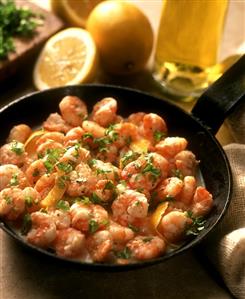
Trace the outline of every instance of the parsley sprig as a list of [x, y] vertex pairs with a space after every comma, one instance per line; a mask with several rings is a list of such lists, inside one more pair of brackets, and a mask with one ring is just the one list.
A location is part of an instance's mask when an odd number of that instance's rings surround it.
[[13, 0], [0, 0], [0, 60], [6, 59], [9, 53], [15, 51], [15, 47], [13, 37], [17, 36], [29, 38], [33, 36], [37, 27], [41, 24], [41, 19], [44, 16], [35, 13], [29, 9], [25, 8], [17, 7]]

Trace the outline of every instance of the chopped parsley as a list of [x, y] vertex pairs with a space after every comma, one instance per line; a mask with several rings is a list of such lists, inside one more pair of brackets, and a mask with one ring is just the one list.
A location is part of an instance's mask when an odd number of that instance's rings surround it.
[[64, 211], [69, 211], [70, 207], [68, 202], [63, 200], [59, 200], [56, 205], [57, 208]]
[[62, 171], [66, 173], [68, 173], [72, 171], [73, 170], [73, 166], [69, 163], [60, 162], [56, 164], [57, 168]]
[[11, 144], [11, 151], [15, 153], [15, 154], [19, 156], [23, 154], [24, 152], [24, 148], [23, 144], [17, 141], [13, 141]]
[[90, 199], [92, 203], [96, 204], [100, 204], [102, 201], [100, 197], [94, 192], [93, 192]]
[[10, 180], [10, 186], [17, 186], [19, 184], [18, 175], [17, 174], [13, 174], [11, 179]]
[[57, 184], [60, 189], [64, 189], [66, 186], [66, 182], [69, 181], [69, 177], [64, 175], [63, 175], [59, 177], [58, 178]]
[[25, 199], [25, 205], [28, 207], [32, 207], [33, 203], [33, 197], [31, 196], [25, 196], [24, 201]]
[[116, 256], [119, 258], [123, 259], [127, 259], [131, 258], [132, 254], [131, 250], [127, 247], [126, 247], [121, 251], [116, 253]]
[[140, 154], [131, 150], [129, 151], [120, 159], [120, 163], [123, 169], [128, 163], [129, 163], [137, 159], [138, 158]]
[[13, 0], [0, 0], [0, 60], [7, 59], [9, 53], [15, 51], [15, 47], [13, 39], [16, 36], [24, 37], [25, 38], [29, 38], [33, 36], [37, 27], [37, 26], [41, 25], [41, 18], [44, 17], [39, 14], [37, 14], [25, 7], [26, 8], [17, 7]]
[[12, 204], [13, 200], [12, 197], [6, 195], [5, 197], [4, 195], [4, 200], [5, 200], [7, 204]]
[[30, 230], [32, 226], [32, 222], [31, 215], [28, 213], [24, 215], [21, 228], [21, 233], [22, 235], [26, 235]]
[[161, 141], [165, 136], [166, 138], [166, 133], [161, 131], [156, 130], [153, 135], [155, 141], [157, 142]]
[[98, 230], [99, 226], [98, 222], [92, 219], [89, 221], [89, 231], [90, 233], [94, 233]]
[[186, 211], [187, 217], [191, 218], [192, 222], [193, 220], [192, 224], [189, 225], [186, 230], [186, 235], [188, 236], [193, 235], [195, 236], [199, 234], [204, 228], [206, 221], [202, 216], [194, 217], [192, 212], [190, 211]]
[[132, 231], [137, 233], [138, 232], [141, 230], [137, 227], [131, 224], [128, 224], [128, 226]]

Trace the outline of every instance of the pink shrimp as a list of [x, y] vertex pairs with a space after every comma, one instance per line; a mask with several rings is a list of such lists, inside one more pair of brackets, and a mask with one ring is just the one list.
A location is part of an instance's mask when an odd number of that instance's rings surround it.
[[56, 113], [51, 113], [47, 119], [43, 122], [43, 128], [46, 130], [50, 131], [54, 131], [63, 133], [67, 133], [72, 127], [71, 125], [67, 124], [61, 116], [60, 114]]
[[46, 168], [43, 160], [39, 159], [34, 161], [26, 168], [25, 174], [29, 182], [32, 186], [35, 185], [35, 184], [41, 177], [43, 175], [47, 172], [47, 168]]
[[7, 141], [8, 143], [13, 141], [17, 141], [22, 143], [26, 143], [25, 142], [31, 134], [32, 132], [32, 130], [28, 125], [24, 124], [21, 124], [14, 126], [11, 130], [8, 137]]
[[91, 120], [99, 124], [100, 126], [105, 127], [106, 127], [112, 123], [113, 123], [116, 117], [117, 107], [117, 102], [114, 98], [108, 97], [107, 97], [98, 102], [94, 105], [93, 110], [91, 116]]
[[[59, 209], [60, 210], [52, 210], [49, 212], [51, 216], [52, 215], [55, 222], [56, 227], [58, 230], [62, 230], [70, 227], [71, 223], [71, 219], [70, 212], [68, 211], [64, 211]], [[68, 201], [67, 203], [67, 207], [69, 207]]]
[[79, 126], [73, 128], [67, 132], [64, 138], [64, 143], [65, 147], [74, 145], [81, 141], [82, 139], [83, 134], [85, 133], [83, 129]]
[[72, 258], [77, 258], [81, 257], [85, 248], [85, 235], [79, 231], [73, 228], [64, 228], [66, 229], [59, 230], [57, 231], [56, 238], [55, 238], [53, 246], [57, 254], [58, 255], [63, 257]]
[[98, 262], [102, 262], [108, 260], [112, 249], [113, 244], [111, 235], [110, 235], [109, 231], [105, 230], [103, 230], [96, 232], [87, 238], [86, 241], [86, 246], [91, 256], [93, 261]]
[[27, 161], [27, 153], [26, 153], [24, 148], [24, 144], [17, 141], [12, 141], [12, 142], [5, 144], [0, 148], [0, 164], [13, 164], [19, 166], [17, 167], [22, 167]]
[[75, 96], [65, 96], [61, 101], [59, 104], [60, 111], [63, 118], [67, 123], [73, 126], [81, 126], [83, 121], [87, 116], [88, 115], [87, 108], [86, 104], [79, 98]]
[[6, 188], [0, 192], [0, 217], [3, 217], [8, 220], [13, 221], [18, 219], [23, 213], [25, 209], [25, 201], [22, 192], [22, 190], [18, 188]]
[[187, 146], [187, 141], [185, 138], [179, 137], [168, 137], [156, 144], [155, 148], [156, 152], [160, 154], [167, 159], [171, 159], [175, 157], [178, 153], [184, 150]]
[[193, 198], [192, 209], [191, 209], [194, 215], [197, 216], [203, 216], [207, 215], [213, 206], [213, 199], [212, 194], [208, 192], [206, 188], [200, 186], [198, 187], [197, 187]]
[[183, 180], [183, 187], [181, 191], [177, 197], [177, 200], [182, 202], [187, 205], [189, 205], [192, 201], [196, 188], [196, 181], [195, 177], [191, 176], [185, 176]]
[[120, 178], [121, 170], [109, 162], [104, 162], [100, 160], [93, 159], [90, 164], [93, 171], [95, 172], [98, 179], [105, 179], [110, 180], [114, 182], [118, 181]]
[[149, 204], [147, 199], [144, 194], [138, 192], [133, 190], [125, 190], [125, 192], [124, 192], [118, 196], [116, 200], [114, 200], [111, 207], [114, 221], [115, 221], [124, 226], [126, 226], [129, 224], [135, 225], [137, 226], [140, 221], [147, 216]]
[[87, 133], [89, 133], [95, 138], [100, 138], [104, 136], [105, 134], [105, 128], [104, 128], [95, 122], [87, 120], [85, 120], [84, 122], [83, 120], [82, 126], [83, 130]]
[[83, 232], [88, 232], [93, 233], [99, 230], [105, 229], [107, 224], [109, 220], [107, 211], [101, 206], [99, 205], [90, 204], [86, 204], [79, 202], [77, 202], [72, 205], [70, 209], [71, 219], [71, 223], [72, 227], [79, 230]]
[[126, 246], [129, 250], [131, 254], [131, 257], [136, 259], [137, 260], [146, 260], [156, 258], [163, 254], [164, 253], [166, 249], [166, 245], [164, 241], [164, 240], [157, 236], [136, 236], [135, 238], [129, 241], [126, 245]]
[[183, 181], [176, 177], [171, 177], [164, 180], [159, 184], [157, 188], [154, 192], [154, 197], [161, 201], [167, 200], [170, 199], [174, 199], [181, 193], [183, 186]]
[[34, 188], [30, 187], [26, 187], [22, 192], [22, 196], [23, 196], [25, 202], [26, 210], [29, 213], [31, 213], [39, 210], [40, 209], [40, 205], [41, 197], [39, 193]]
[[134, 234], [133, 230], [127, 227], [121, 225], [111, 220], [110, 221], [110, 222], [108, 230], [110, 232], [113, 242], [114, 246], [113, 244], [114, 249], [116, 247], [117, 249], [122, 248], [122, 246], [126, 244], [129, 240], [133, 239], [135, 234]]
[[166, 137], [167, 131], [167, 127], [165, 122], [163, 118], [158, 115], [154, 113], [148, 113], [150, 114], [146, 114], [143, 118], [143, 133], [145, 138], [149, 140], [154, 144], [157, 142], [159, 142], [161, 139]]
[[18, 166], [10, 164], [6, 164], [4, 165], [0, 165], [0, 191], [8, 187], [17, 187], [21, 189], [25, 188], [25, 187], [29, 186], [29, 182], [28, 182], [27, 178], [22, 170], [18, 168]]
[[95, 188], [93, 192], [93, 196], [94, 194], [98, 199], [100, 201], [105, 202], [109, 202], [113, 200], [116, 194], [115, 193], [115, 186], [113, 182], [114, 181], [104, 179], [102, 180], [100, 180], [96, 183]]
[[159, 154], [155, 153], [150, 153], [145, 155], [141, 155], [138, 159], [126, 165], [122, 171], [122, 178], [128, 182], [130, 186], [134, 189], [145, 189], [149, 191], [155, 188], [162, 179], [166, 178], [169, 170], [169, 164], [167, 160]]
[[180, 151], [174, 158], [175, 164], [176, 169], [180, 171], [180, 173], [184, 176], [193, 176], [195, 175], [196, 167], [198, 163], [195, 156], [192, 152], [187, 150], [182, 150], [184, 151]]
[[45, 248], [47, 248], [51, 246], [57, 235], [56, 228], [54, 220], [52, 216], [48, 214], [40, 212], [35, 212], [31, 214], [31, 218], [32, 226], [30, 231], [28, 232], [27, 237], [27, 241], [32, 244], [38, 247]]
[[48, 151], [57, 149], [58, 150], [63, 151], [64, 148], [62, 144], [53, 140], [49, 139], [51, 140], [47, 140], [43, 143], [38, 146], [36, 151], [38, 154], [39, 155], [43, 156], [47, 154], [48, 152]]
[[188, 227], [192, 222], [191, 218], [188, 217], [185, 212], [179, 211], [171, 211], [163, 217], [162, 218], [158, 226], [158, 230], [167, 241], [167, 242], [176, 244], [184, 239], [186, 230]]
[[66, 191], [69, 196], [89, 196], [92, 192], [97, 182], [97, 178], [96, 177], [92, 172], [88, 165], [82, 162], [80, 164], [76, 166], [75, 170], [71, 171], [69, 174], [69, 183]]

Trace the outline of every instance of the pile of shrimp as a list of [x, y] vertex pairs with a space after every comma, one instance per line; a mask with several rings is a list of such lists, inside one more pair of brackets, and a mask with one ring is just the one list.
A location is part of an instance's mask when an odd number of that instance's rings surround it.
[[140, 112], [131, 114], [126, 119], [117, 114], [117, 101], [110, 97], [104, 98], [97, 102], [89, 114], [84, 100], [72, 95], [63, 98], [59, 104], [59, 113], [51, 113], [44, 122], [40, 130], [34, 131], [26, 124], [18, 124], [11, 129], [6, 143], [0, 147], [0, 217], [12, 225], [28, 243], [55, 253], [59, 256], [84, 262], [127, 264], [157, 258], [177, 248], [187, 241], [190, 235], [196, 235], [204, 228], [205, 216], [212, 210], [213, 198], [209, 191], [204, 186], [199, 186], [196, 177], [197, 160], [194, 153], [187, 149], [188, 141], [183, 137], [168, 137], [168, 129], [165, 120], [157, 114]]

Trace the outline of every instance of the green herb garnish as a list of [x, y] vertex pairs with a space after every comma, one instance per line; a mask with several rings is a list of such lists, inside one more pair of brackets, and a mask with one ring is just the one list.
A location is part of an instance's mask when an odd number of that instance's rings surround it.
[[191, 225], [188, 226], [186, 230], [186, 234], [187, 236], [191, 235], [195, 235], [195, 236], [199, 234], [204, 228], [206, 221], [202, 216], [195, 217], [191, 211], [186, 211], [187, 217], [191, 218], [192, 221]]
[[7, 59], [9, 53], [15, 51], [15, 47], [13, 37], [17, 36], [27, 38], [29, 38], [33, 36], [37, 27], [37, 26], [41, 25], [41, 18], [44, 18], [39, 14], [37, 14], [30, 10], [31, 9], [25, 8], [17, 7], [13, 0], [0, 0], [0, 60]]
[[56, 207], [61, 210], [66, 211], [67, 211], [71, 208], [70, 207], [68, 202], [63, 200], [59, 200], [57, 203]]
[[167, 133], [163, 132], [156, 130], [153, 135], [155, 141], [157, 142], [161, 141], [165, 136], [166, 138], [166, 134]]
[[89, 231], [90, 233], [94, 233], [98, 230], [99, 226], [98, 222], [92, 219], [89, 221]]
[[17, 174], [13, 174], [11, 179], [10, 180], [10, 186], [17, 186], [19, 183], [18, 179], [18, 175]]
[[28, 213], [24, 215], [21, 228], [21, 233], [22, 235], [26, 235], [30, 230], [32, 226], [32, 222], [31, 215]]
[[116, 256], [119, 258], [125, 259], [129, 259], [130, 258], [132, 254], [131, 250], [127, 247], [126, 247], [121, 251], [116, 253]]
[[[11, 151], [15, 153], [15, 154], [19, 156], [23, 154], [24, 152], [24, 148], [23, 144], [17, 141], [13, 141], [11, 144]], [[1, 47], [1, 42], [0, 45]]]

